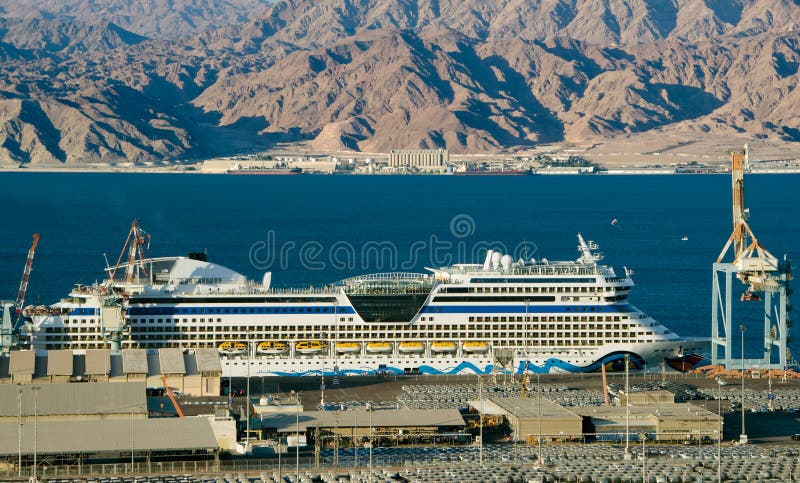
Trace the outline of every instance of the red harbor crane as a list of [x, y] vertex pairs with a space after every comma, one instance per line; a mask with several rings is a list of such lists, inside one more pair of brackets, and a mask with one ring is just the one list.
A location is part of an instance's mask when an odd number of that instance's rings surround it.
[[28, 286], [30, 276], [32, 269], [35, 253], [40, 237], [39, 233], [34, 233], [32, 244], [28, 252], [27, 259], [24, 268], [19, 288], [14, 306], [15, 306], [16, 314], [15, 325], [18, 324], [22, 316], [22, 312]]

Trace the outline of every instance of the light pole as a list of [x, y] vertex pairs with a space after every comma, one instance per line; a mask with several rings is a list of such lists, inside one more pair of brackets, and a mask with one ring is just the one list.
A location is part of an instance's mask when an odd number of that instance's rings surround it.
[[299, 452], [300, 445], [299, 432], [299, 423], [300, 401], [300, 394], [295, 392], [296, 421], [296, 481], [299, 482], [300, 480], [300, 475]]
[[250, 374], [251, 352], [251, 330], [247, 329], [247, 354], [246, 387], [246, 424], [245, 447], [245, 452], [249, 454], [250, 444]]
[[537, 457], [539, 466], [542, 464], [542, 447], [541, 442], [542, 438], [541, 421], [541, 395], [540, 378], [540, 374], [537, 370], [537, 413], [538, 435], [537, 439], [538, 453]]
[[722, 388], [721, 380], [717, 377], [716, 381], [718, 385], [718, 415], [719, 419], [718, 430], [718, 442], [717, 446], [718, 468], [718, 482], [721, 483], [721, 445], [723, 434], [723, 424], [721, 412]]
[[630, 395], [629, 382], [629, 354], [625, 353], [625, 393], [626, 401], [625, 399], [626, 417], [626, 434], [625, 455], [625, 459], [630, 458], [630, 453], [629, 442], [630, 438], [629, 434], [630, 426], [630, 408], [629, 399]]
[[37, 461], [38, 439], [38, 391], [42, 388], [39, 386], [32, 386], [31, 388], [34, 393], [34, 437], [33, 470], [33, 475], [34, 481], [37, 481]]
[[642, 442], [642, 459], [643, 457], [642, 468], [643, 482], [647, 482], [646, 465], [646, 455], [645, 442], [647, 438], [647, 436], [645, 432], [641, 432], [640, 435]]
[[373, 481], [373, 437], [372, 414], [373, 410], [371, 402], [367, 402], [367, 409], [369, 413], [369, 476], [369, 482]]
[[480, 402], [479, 419], [479, 464], [482, 469], [483, 465], [483, 419], [484, 405], [483, 400], [482, 379], [479, 373], [478, 377], [479, 379], [479, 398]]
[[21, 479], [22, 473], [22, 407], [22, 395], [23, 387], [21, 383], [17, 383], [17, 391], [18, 413], [18, 475]]
[[741, 399], [742, 397], [741, 406], [741, 417], [742, 419], [740, 439], [740, 444], [746, 444], [748, 440], [745, 427], [745, 395], [744, 388], [745, 368], [744, 345], [744, 335], [746, 328], [744, 325], [739, 325], [739, 328], [741, 336]]

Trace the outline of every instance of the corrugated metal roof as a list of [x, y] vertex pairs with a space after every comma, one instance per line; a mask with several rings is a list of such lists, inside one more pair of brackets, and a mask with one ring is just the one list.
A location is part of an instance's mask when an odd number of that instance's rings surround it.
[[[90, 414], [147, 414], [146, 395], [146, 387], [144, 382], [126, 382], [108, 383], [100, 382], [98, 383], [51, 383], [36, 385], [27, 384], [23, 386], [22, 400], [23, 415], [33, 415], [34, 405], [34, 392], [36, 392], [37, 415], [50, 416]], [[17, 416], [17, 385], [0, 385], [0, 417]], [[31, 387], [41, 388], [33, 392]]]
[[148, 367], [146, 350], [142, 349], [128, 349], [122, 351], [122, 369], [125, 374], [148, 374]]
[[216, 349], [196, 349], [195, 354], [198, 370], [202, 372], [222, 372], [221, 363], [218, 350]]
[[[52, 421], [40, 420], [38, 424], [37, 453], [42, 454], [69, 453], [82, 452], [86, 453], [124, 451], [130, 451], [132, 445], [137, 451], [154, 450], [170, 450], [215, 449], [218, 445], [207, 418], [158, 418], [154, 419], [67, 421]], [[0, 455], [16, 455], [18, 451], [18, 428], [16, 423], [0, 423]], [[23, 453], [28, 454], [32, 453], [34, 444], [34, 428], [32, 424], [23, 425], [22, 445]]]
[[183, 357], [183, 350], [176, 348], [162, 348], [158, 350], [161, 374], [185, 374], [186, 370]]
[[29, 350], [25, 351], [15, 351], [11, 352], [10, 367], [10, 374], [27, 374], [32, 375], [35, 370], [35, 351]]
[[56, 376], [71, 376], [73, 373], [73, 354], [72, 350], [68, 350], [52, 350], [48, 351], [47, 364], [47, 375]]
[[[378, 410], [372, 411], [372, 427], [425, 427], [464, 426], [465, 422], [457, 409], [442, 409], [440, 410]], [[304, 431], [308, 428], [357, 427], [362, 428], [370, 426], [370, 411], [362, 410], [352, 411], [305, 411], [299, 413], [299, 430]], [[297, 430], [297, 421], [298, 415], [294, 413], [264, 413], [262, 420], [262, 427], [276, 428], [280, 432], [292, 432]]]
[[520, 419], [536, 419], [541, 415], [542, 419], [566, 419], [571, 420], [582, 419], [579, 415], [572, 411], [556, 403], [545, 397], [538, 398], [534, 397], [528, 398], [516, 397], [500, 398], [484, 399], [482, 409], [480, 400], [468, 402], [472, 407], [487, 414], [508, 414]]
[[110, 351], [106, 349], [87, 349], [85, 357], [86, 374], [95, 375], [105, 375], [110, 373], [111, 364], [110, 361]]

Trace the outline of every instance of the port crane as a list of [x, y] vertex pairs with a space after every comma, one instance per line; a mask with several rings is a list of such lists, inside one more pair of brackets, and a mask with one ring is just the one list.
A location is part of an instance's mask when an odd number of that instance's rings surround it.
[[[769, 369], [785, 369], [787, 362], [787, 346], [790, 321], [788, 316], [791, 272], [791, 263], [786, 255], [781, 262], [760, 243], [749, 225], [750, 211], [745, 207], [744, 175], [749, 169], [749, 150], [746, 144], [742, 150], [730, 150], [731, 165], [733, 230], [713, 266], [712, 297], [712, 326], [711, 353], [713, 365], [722, 364], [728, 369], [735, 369], [747, 366]], [[741, 302], [764, 302], [764, 350], [761, 358], [745, 359], [743, 354], [737, 359], [732, 357], [732, 347], [737, 334], [733, 331], [742, 331], [742, 347], [744, 343], [743, 333], [747, 326], [743, 322], [737, 327], [734, 323], [734, 292], [733, 279], [734, 275], [745, 287], [745, 291], [738, 297]], [[773, 354], [778, 354], [778, 362], [773, 364]]]
[[[147, 273], [143, 262], [148, 258], [148, 253], [151, 235], [143, 230], [138, 224], [137, 220], [132, 220], [131, 227], [116, 264], [112, 267], [108, 267], [109, 278], [113, 281], [117, 274], [117, 270], [122, 267], [125, 267], [125, 274], [124, 281], [127, 286], [134, 282], [134, 274], [138, 280], [139, 272]], [[127, 263], [121, 264], [127, 250], [128, 256]]]
[[7, 351], [18, 342], [17, 336], [22, 318], [25, 299], [36, 250], [41, 236], [37, 233], [34, 233], [32, 243], [28, 252], [19, 288], [14, 302], [0, 302], [0, 347], [3, 351]]

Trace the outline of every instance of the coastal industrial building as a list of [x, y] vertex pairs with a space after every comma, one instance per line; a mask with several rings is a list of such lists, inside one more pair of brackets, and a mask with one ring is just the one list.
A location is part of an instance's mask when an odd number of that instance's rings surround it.
[[545, 397], [485, 399], [481, 401], [471, 401], [470, 406], [476, 411], [486, 415], [505, 417], [516, 441], [536, 442], [540, 434], [544, 441], [560, 441], [581, 440], [585, 437], [601, 440], [624, 440], [626, 432], [633, 440], [643, 433], [650, 439], [665, 442], [708, 440], [716, 441], [721, 434], [722, 422], [718, 415], [699, 406], [686, 403], [674, 403], [674, 394], [667, 391], [631, 393], [629, 406], [601, 406], [563, 407]]
[[418, 149], [416, 150], [392, 150], [389, 155], [389, 167], [413, 167], [422, 168], [441, 167], [449, 162], [449, 151], [445, 149], [436, 149], [432, 150], [424, 149]]
[[548, 439], [558, 439], [563, 441], [580, 440], [583, 436], [583, 418], [574, 412], [544, 397], [538, 398], [530, 398], [514, 397], [512, 398], [496, 398], [473, 401], [469, 403], [473, 409], [484, 415], [505, 417], [516, 441], [535, 441], [538, 434], [544, 435]]
[[197, 396], [215, 396], [220, 394], [222, 370], [219, 354], [216, 349], [205, 349], [185, 350], [174, 348], [163, 348], [155, 350], [130, 349], [114, 352], [104, 349], [32, 351], [15, 351], [0, 355], [0, 388], [4, 384], [38, 384], [94, 381], [117, 382], [127, 382], [140, 381], [149, 387], [162, 388], [165, 381], [172, 390], [183, 394]]

